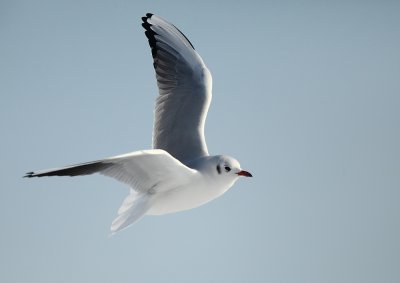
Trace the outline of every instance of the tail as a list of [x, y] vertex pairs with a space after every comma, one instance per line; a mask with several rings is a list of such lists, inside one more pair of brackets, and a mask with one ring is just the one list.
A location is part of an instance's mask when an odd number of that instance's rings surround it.
[[121, 206], [118, 211], [118, 215], [116, 219], [112, 222], [111, 229], [111, 236], [118, 232], [126, 228], [141, 219], [146, 213], [149, 209], [151, 204], [150, 201], [150, 194], [144, 193], [138, 193], [133, 190], [131, 190], [130, 194], [125, 198]]

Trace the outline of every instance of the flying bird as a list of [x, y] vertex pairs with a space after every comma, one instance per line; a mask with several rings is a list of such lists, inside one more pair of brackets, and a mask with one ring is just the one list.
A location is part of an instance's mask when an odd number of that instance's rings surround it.
[[243, 170], [236, 159], [223, 155], [209, 155], [204, 134], [204, 126], [212, 95], [212, 78], [210, 72], [190, 41], [178, 28], [160, 17], [148, 12], [142, 19], [142, 24], [151, 49], [159, 94], [156, 100], [153, 131], [153, 149], [138, 151], [90, 162], [53, 169], [29, 172], [23, 177], [66, 176], [78, 176], [98, 173], [115, 179], [130, 186], [130, 193], [124, 200], [118, 211], [118, 215], [111, 225], [112, 235], [136, 222], [145, 215], [161, 215], [191, 209], [202, 205], [224, 194], [241, 176], [253, 177], [248, 171]]

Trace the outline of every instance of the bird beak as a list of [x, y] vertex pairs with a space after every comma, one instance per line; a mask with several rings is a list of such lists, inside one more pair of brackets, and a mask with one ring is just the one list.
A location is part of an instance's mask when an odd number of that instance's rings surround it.
[[242, 170], [238, 172], [237, 175], [239, 176], [252, 177], [252, 174], [244, 170]]

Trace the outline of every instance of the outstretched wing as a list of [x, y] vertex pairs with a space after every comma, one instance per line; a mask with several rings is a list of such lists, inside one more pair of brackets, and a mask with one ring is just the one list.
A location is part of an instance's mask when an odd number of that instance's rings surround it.
[[190, 181], [191, 177], [198, 172], [184, 165], [164, 150], [144, 150], [112, 157], [101, 160], [85, 163], [60, 168], [31, 172], [27, 173], [25, 177], [62, 176], [72, 176], [87, 175], [95, 173], [99, 173], [113, 178], [128, 185], [137, 192], [144, 193], [153, 193], [168, 190], [184, 184]]
[[208, 109], [211, 101], [212, 80], [211, 75], [200, 56], [185, 35], [174, 26], [158, 16], [151, 14], [147, 14], [142, 19], [152, 53], [154, 66], [159, 92], [156, 102], [153, 135], [153, 148], [166, 150], [173, 156], [184, 163], [198, 157], [208, 155], [204, 134], [204, 126]]

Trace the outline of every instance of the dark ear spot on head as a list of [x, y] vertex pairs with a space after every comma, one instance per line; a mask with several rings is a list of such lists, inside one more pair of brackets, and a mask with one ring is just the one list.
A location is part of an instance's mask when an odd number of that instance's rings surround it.
[[217, 168], [216, 166], [218, 174], [221, 174], [221, 170], [220, 165], [217, 165]]

